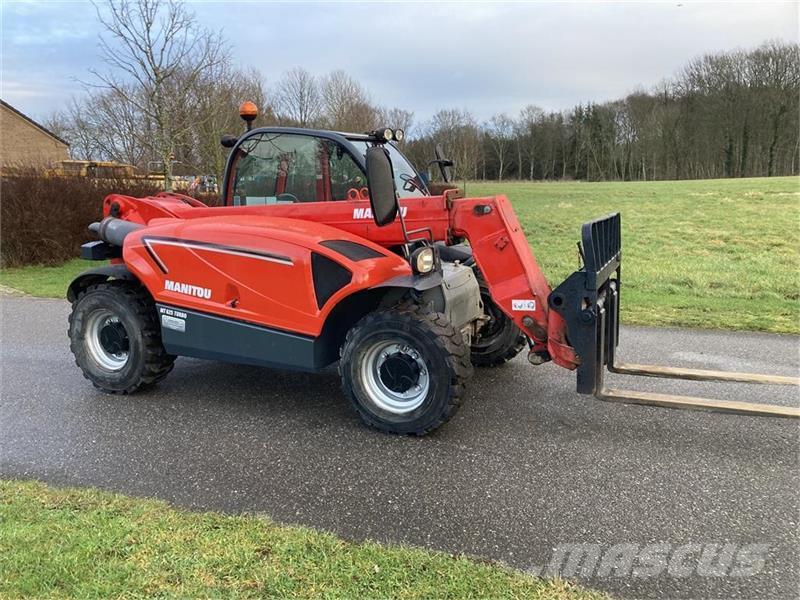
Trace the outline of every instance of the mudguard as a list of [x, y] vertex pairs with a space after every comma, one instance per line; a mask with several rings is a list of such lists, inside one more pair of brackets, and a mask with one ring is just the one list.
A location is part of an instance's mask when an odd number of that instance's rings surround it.
[[80, 274], [72, 281], [68, 287], [66, 295], [67, 299], [71, 302], [75, 300], [81, 291], [92, 285], [111, 279], [123, 279], [136, 281], [137, 279], [128, 269], [124, 264], [112, 264], [95, 268], [85, 271]]

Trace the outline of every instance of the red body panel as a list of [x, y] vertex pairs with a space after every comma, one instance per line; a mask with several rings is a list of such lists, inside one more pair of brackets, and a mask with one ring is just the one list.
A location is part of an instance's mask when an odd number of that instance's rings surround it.
[[[378, 227], [372, 220], [369, 199], [308, 203], [249, 206], [232, 206], [208, 207], [199, 203], [200, 207], [188, 203], [183, 199], [195, 200], [185, 196], [164, 193], [154, 197], [136, 198], [114, 194], [107, 197], [104, 203], [104, 216], [111, 214], [111, 205], [116, 202], [120, 207], [120, 218], [148, 225], [153, 218], [170, 217], [189, 219], [212, 217], [227, 219], [232, 216], [263, 216], [293, 218], [309, 222], [322, 223], [350, 233], [386, 247], [402, 245], [405, 241], [399, 221], [384, 227]], [[446, 240], [450, 224], [444, 196], [433, 196], [401, 200], [401, 205], [405, 211], [406, 225], [409, 230], [430, 228], [436, 240]]]
[[[149, 226], [130, 234], [125, 240], [123, 257], [128, 267], [146, 286], [157, 302], [205, 312], [311, 336], [319, 335], [326, 318], [334, 306], [346, 296], [391, 278], [412, 273], [408, 263], [399, 256], [384, 252], [382, 257], [354, 262], [318, 243], [327, 240], [349, 240], [380, 251], [379, 246], [323, 224], [291, 219], [241, 215], [223, 218], [206, 217], [195, 219], [156, 219]], [[311, 257], [312, 251], [327, 257], [352, 271], [351, 282], [333, 294], [322, 307], [318, 309], [312, 280]]]
[[[385, 227], [375, 226], [367, 200], [355, 200], [273, 205], [206, 207], [189, 197], [167, 193], [140, 199], [111, 194], [104, 202], [104, 214], [110, 215], [112, 204], [117, 203], [116, 216], [151, 226], [125, 238], [124, 260], [159, 301], [310, 335], [318, 335], [328, 313], [339, 300], [359, 290], [376, 286], [395, 276], [412, 273], [407, 262], [395, 255], [355, 263], [320, 245], [319, 241], [341, 239], [376, 248], [398, 246], [405, 242], [399, 220]], [[547, 298], [552, 290], [537, 263], [509, 201], [505, 196], [461, 199], [446, 195], [401, 200], [407, 230], [428, 228], [436, 242], [467, 238], [496, 304], [534, 341], [534, 351], [547, 351], [557, 364], [574, 370], [578, 362], [574, 351], [566, 342], [566, 325], [558, 314], [548, 309]], [[320, 310], [316, 307], [311, 276], [310, 257], [312, 251], [329, 257], [353, 271], [352, 283], [337, 292]], [[207, 249], [156, 244], [156, 252], [169, 272], [165, 274], [155, 268], [152, 247], [148, 250], [142, 240], [148, 237], [172, 238], [231, 247], [285, 257], [293, 265]], [[164, 288], [167, 278], [211, 290], [211, 299], [176, 293]]]

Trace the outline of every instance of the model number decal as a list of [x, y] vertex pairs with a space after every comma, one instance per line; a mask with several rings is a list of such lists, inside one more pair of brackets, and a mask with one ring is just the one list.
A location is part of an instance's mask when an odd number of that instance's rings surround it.
[[186, 329], [186, 321], [183, 319], [162, 314], [161, 317], [161, 323], [163, 328], [177, 331], [183, 333]]
[[527, 299], [512, 299], [512, 311], [536, 311], [536, 301]]
[[178, 282], [167, 279], [164, 284], [164, 288], [167, 290], [183, 294], [200, 298], [209, 299], [211, 298], [211, 289], [192, 285], [186, 283]]
[[[373, 217], [371, 208], [368, 207], [364, 208], [353, 208], [353, 219], [372, 219]], [[407, 214], [407, 207], [403, 206], [401, 209], [401, 214], [404, 219]]]

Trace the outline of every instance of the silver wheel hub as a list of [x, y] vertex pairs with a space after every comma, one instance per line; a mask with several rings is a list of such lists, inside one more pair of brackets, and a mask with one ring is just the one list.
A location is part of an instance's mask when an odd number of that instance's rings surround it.
[[114, 315], [110, 310], [98, 309], [89, 314], [87, 320], [85, 338], [88, 352], [92, 359], [103, 369], [109, 371], [119, 371], [126, 365], [129, 359], [130, 351], [128, 333], [118, 316]]
[[367, 350], [360, 366], [362, 384], [373, 403], [383, 410], [396, 414], [405, 414], [417, 409], [424, 401], [430, 388], [430, 377], [428, 368], [419, 351], [402, 341], [382, 341], [374, 344]]

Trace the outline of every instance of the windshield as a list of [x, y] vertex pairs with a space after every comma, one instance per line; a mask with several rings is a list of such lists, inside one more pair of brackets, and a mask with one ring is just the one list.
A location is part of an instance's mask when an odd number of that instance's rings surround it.
[[[392, 143], [387, 143], [383, 146], [388, 150], [392, 163], [396, 187], [401, 198], [429, 196], [429, 194], [425, 185], [412, 165]], [[365, 158], [367, 150], [372, 144], [365, 141], [355, 140], [349, 140]]]

